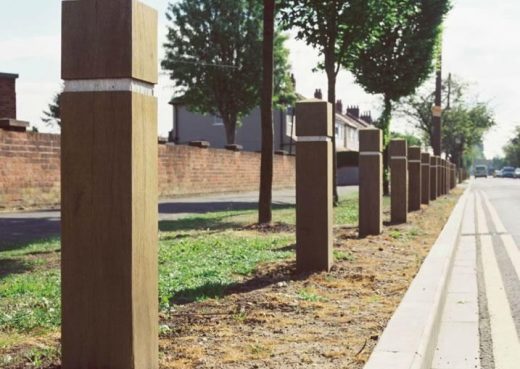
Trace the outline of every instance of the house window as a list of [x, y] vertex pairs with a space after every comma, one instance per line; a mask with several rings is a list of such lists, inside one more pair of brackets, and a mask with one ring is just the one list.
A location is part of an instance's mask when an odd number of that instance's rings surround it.
[[336, 141], [337, 143], [341, 143], [341, 145], [344, 145], [345, 135], [345, 128], [344, 126], [340, 124], [336, 124], [335, 127], [335, 133]]
[[213, 126], [223, 126], [224, 124], [222, 117], [221, 117], [217, 115], [213, 116]]

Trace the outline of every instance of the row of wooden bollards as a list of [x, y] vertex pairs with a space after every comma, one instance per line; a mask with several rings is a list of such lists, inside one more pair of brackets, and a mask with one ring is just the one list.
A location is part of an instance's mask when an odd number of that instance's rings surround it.
[[[332, 158], [332, 145], [331, 141], [333, 112], [331, 103], [315, 100], [299, 102], [296, 108], [297, 153], [296, 157], [297, 219], [297, 268], [301, 273], [319, 270], [330, 270], [333, 262]], [[390, 166], [391, 212], [391, 224], [407, 223], [409, 213], [420, 210], [422, 205], [428, 205], [439, 197], [448, 194], [464, 176], [455, 165], [440, 157], [421, 152], [421, 147], [409, 147], [404, 139], [390, 141], [388, 153]], [[359, 237], [381, 234], [383, 228], [383, 144], [382, 131], [378, 129], [365, 129], [360, 131], [359, 174]]]

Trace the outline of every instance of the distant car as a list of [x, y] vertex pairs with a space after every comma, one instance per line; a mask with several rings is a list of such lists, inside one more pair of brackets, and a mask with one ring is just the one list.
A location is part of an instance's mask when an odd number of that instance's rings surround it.
[[501, 170], [495, 170], [493, 176], [497, 178], [501, 177]]
[[475, 178], [480, 178], [478, 177], [487, 178], [488, 171], [487, 166], [483, 165], [477, 165], [475, 168]]
[[515, 178], [515, 168], [511, 167], [504, 167], [501, 172], [502, 172], [501, 177], [506, 178]]
[[516, 178], [520, 178], [520, 168], [516, 168], [514, 173], [514, 177]]

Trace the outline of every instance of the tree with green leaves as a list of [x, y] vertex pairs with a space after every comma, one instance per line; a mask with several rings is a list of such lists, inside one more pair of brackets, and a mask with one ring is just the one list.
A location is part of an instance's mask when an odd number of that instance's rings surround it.
[[404, 133], [398, 132], [391, 132], [391, 138], [394, 139], [402, 139], [406, 140], [408, 147], [413, 146], [417, 146], [421, 147], [423, 146], [421, 138], [417, 137], [417, 135], [408, 132]]
[[513, 138], [511, 138], [507, 145], [504, 147], [505, 159], [506, 164], [511, 166], [520, 167], [520, 127], [516, 127]]
[[[255, 0], [182, 0], [169, 4], [167, 16], [170, 23], [166, 43], [164, 44], [165, 56], [162, 62], [163, 69], [169, 72], [176, 89], [176, 94], [190, 110], [200, 113], [218, 115], [223, 119], [228, 144], [234, 144], [237, 125], [241, 118], [259, 105], [262, 74], [262, 28], [263, 10], [262, 3]], [[280, 100], [282, 96], [295, 96], [289, 75], [288, 54], [284, 47], [284, 36], [277, 34], [274, 44], [275, 72], [274, 80], [276, 100]]]
[[56, 126], [61, 127], [60, 106], [60, 102], [61, 92], [54, 95], [52, 102], [48, 106], [47, 110], [44, 110], [42, 120], [47, 126], [52, 127]]
[[[443, 82], [442, 97], [443, 105], [449, 107], [442, 112], [443, 129], [442, 136], [443, 150], [456, 165], [463, 165], [466, 161], [462, 158], [476, 145], [481, 143], [484, 135], [495, 123], [493, 111], [487, 103], [479, 101], [468, 95], [468, 84], [455, 78]], [[422, 135], [425, 141], [433, 145], [433, 125], [431, 117], [431, 109], [434, 99], [434, 93], [424, 90], [408, 97], [399, 103], [397, 111], [411, 123]]]
[[[337, 76], [342, 65], [349, 66], [352, 62], [352, 58], [368, 39], [376, 34], [378, 29], [379, 19], [384, 13], [378, 11], [380, 1], [370, 0], [340, 0], [322, 1], [300, 0], [280, 0], [280, 15], [282, 26], [286, 29], [296, 29], [296, 38], [302, 40], [319, 51], [323, 61], [316, 67], [324, 70], [327, 75], [328, 83], [328, 100], [334, 107], [336, 102], [336, 84]], [[337, 205], [338, 199], [336, 184], [336, 155], [335, 134], [332, 138], [334, 150], [333, 171], [334, 201]]]
[[[385, 149], [390, 141], [390, 123], [394, 104], [402, 98], [411, 94], [430, 76], [433, 70], [436, 52], [440, 52], [440, 46], [441, 29], [444, 18], [450, 8], [449, 0], [397, 0], [392, 2], [382, 2], [380, 10], [387, 14], [380, 26], [382, 30], [378, 37], [371, 39], [359, 52], [351, 64], [346, 65], [353, 73], [357, 82], [369, 93], [383, 95], [383, 112], [377, 123], [378, 127], [383, 131], [383, 138]], [[388, 180], [385, 180], [385, 193], [388, 193]], [[388, 160], [385, 160], [385, 172], [388, 172]]]

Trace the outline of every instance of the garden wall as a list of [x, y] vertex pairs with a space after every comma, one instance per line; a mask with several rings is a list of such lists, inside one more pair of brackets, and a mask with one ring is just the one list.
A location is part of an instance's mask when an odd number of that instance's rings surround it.
[[[25, 208], [31, 207], [42, 208], [58, 205], [60, 200], [60, 135], [44, 134], [29, 132], [11, 132], [0, 130], [0, 209]], [[248, 152], [236, 152], [218, 149], [207, 149], [185, 146], [159, 145], [159, 192], [161, 197], [247, 191], [257, 190], [259, 182], [260, 154]], [[289, 188], [295, 186], [295, 161], [293, 156], [285, 156], [275, 155], [273, 188]]]

